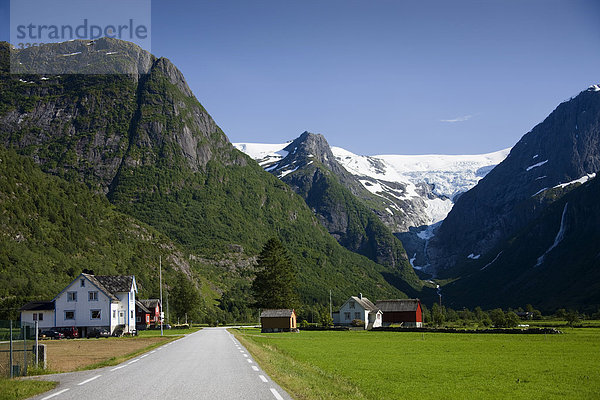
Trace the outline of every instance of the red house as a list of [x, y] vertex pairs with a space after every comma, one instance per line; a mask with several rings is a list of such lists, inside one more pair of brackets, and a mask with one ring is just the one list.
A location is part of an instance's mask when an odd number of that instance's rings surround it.
[[136, 301], [136, 324], [139, 329], [147, 329], [160, 324], [160, 320], [161, 306], [159, 299], [144, 299], [142, 300]]
[[399, 324], [403, 327], [422, 327], [422, 311], [421, 304], [419, 299], [395, 299], [391, 300], [378, 300], [375, 305], [383, 312], [383, 326], [388, 326], [392, 324]]

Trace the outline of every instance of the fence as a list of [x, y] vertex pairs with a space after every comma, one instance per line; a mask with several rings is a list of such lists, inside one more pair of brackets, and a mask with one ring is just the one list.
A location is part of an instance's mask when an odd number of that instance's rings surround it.
[[37, 344], [36, 335], [36, 328], [33, 324], [14, 321], [4, 321], [0, 320], [0, 376], [11, 377], [23, 376], [27, 375], [28, 368], [35, 367], [45, 367], [45, 346]]

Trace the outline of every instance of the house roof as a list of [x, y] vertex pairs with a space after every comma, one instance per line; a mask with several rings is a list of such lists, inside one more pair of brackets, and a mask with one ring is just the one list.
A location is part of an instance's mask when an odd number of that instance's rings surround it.
[[417, 311], [420, 300], [418, 299], [395, 299], [391, 300], [378, 300], [375, 305], [384, 312], [404, 312]]
[[22, 307], [21, 307], [20, 311], [53, 311], [55, 307], [54, 306], [54, 302], [52, 301], [33, 301], [26, 304]]
[[136, 305], [142, 312], [150, 314], [152, 312], [147, 308], [144, 305], [141, 301], [136, 300]]
[[98, 276], [82, 273], [81, 275], [88, 279], [93, 284], [99, 289], [107, 295], [110, 299], [114, 301], [118, 301], [118, 299], [109, 288], [105, 287], [103, 283], [97, 278], [101, 278]]
[[360, 298], [360, 297], [355, 296], [351, 296], [351, 299], [358, 303], [364, 309], [368, 311], [377, 311], [378, 309], [370, 300], [365, 297]]
[[113, 294], [121, 292], [129, 292], [134, 284], [134, 276], [124, 276], [120, 275], [112, 276], [98, 276], [94, 275], [97, 281], [98, 281], [108, 290]]
[[260, 317], [261, 318], [280, 318], [291, 317], [295, 310], [291, 309], [266, 309], [261, 312]]
[[140, 299], [139, 301], [146, 307], [150, 309], [150, 308], [154, 309], [160, 304], [160, 300], [158, 299]]

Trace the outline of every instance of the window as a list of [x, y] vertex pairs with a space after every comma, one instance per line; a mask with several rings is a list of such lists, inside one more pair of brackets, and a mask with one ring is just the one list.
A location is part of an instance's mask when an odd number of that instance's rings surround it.
[[101, 319], [101, 310], [90, 310], [91, 319]]
[[360, 312], [355, 312], [355, 319], [361, 319], [361, 315]]
[[141, 322], [141, 317], [139, 316], [136, 317], [136, 322], [139, 323]]
[[80, 281], [80, 285], [81, 287], [85, 287], [85, 279], [81, 279]]
[[116, 310], [113, 310], [112, 317], [113, 319], [116, 318]]
[[38, 315], [37, 313], [33, 313], [33, 321], [37, 321]]
[[64, 319], [67, 320], [74, 320], [75, 318], [75, 311], [65, 311], [65, 315]]
[[353, 309], [355, 308], [355, 302], [351, 301], [349, 304], [349, 306], [352, 310]]
[[376, 317], [377, 320], [381, 319], [381, 315], [379, 314], [377, 314]]
[[345, 320], [350, 320], [351, 318], [351, 313], [349, 312], [345, 312], [344, 315]]
[[98, 292], [96, 291], [89, 291], [88, 293], [88, 297], [89, 301], [98, 301]]
[[43, 321], [43, 313], [39, 313], [38, 315], [38, 319], [39, 321]]
[[131, 313], [131, 317], [133, 320], [134, 316], [134, 312], [132, 309]]
[[77, 300], [77, 292], [67, 292], [67, 301], [70, 302], [76, 302]]

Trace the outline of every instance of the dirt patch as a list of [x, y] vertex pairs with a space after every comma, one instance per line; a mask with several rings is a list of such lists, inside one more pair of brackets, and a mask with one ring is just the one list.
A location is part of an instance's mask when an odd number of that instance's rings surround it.
[[142, 338], [139, 337], [135, 338], [110, 338], [88, 339], [79, 339], [44, 341], [42, 343], [46, 344], [48, 368], [54, 371], [61, 372], [70, 372], [86, 366], [107, 360], [116, 357], [121, 357], [144, 348], [171, 339], [166, 337], [154, 337]]

